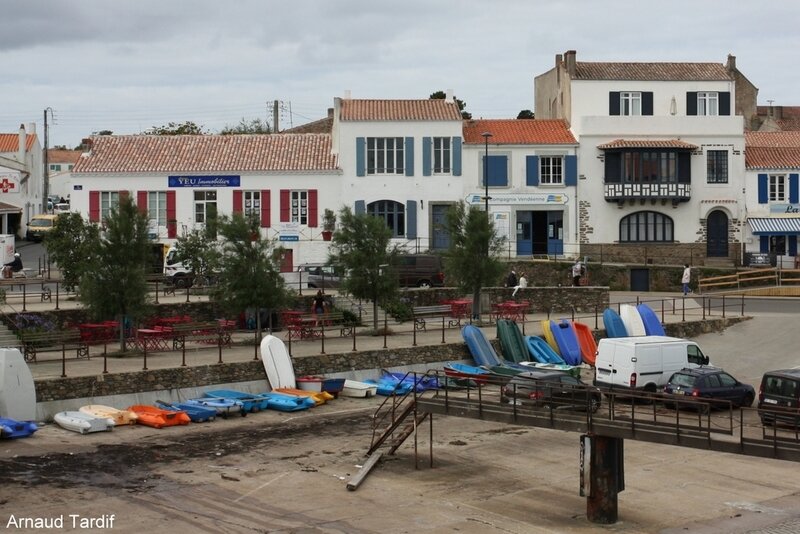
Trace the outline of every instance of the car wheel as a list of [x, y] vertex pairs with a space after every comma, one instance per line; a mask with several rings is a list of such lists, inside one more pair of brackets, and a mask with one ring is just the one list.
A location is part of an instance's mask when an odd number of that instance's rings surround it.
[[744, 398], [742, 403], [741, 406], [744, 407], [750, 407], [754, 401], [754, 395], [750, 393], [748, 393]]
[[173, 279], [173, 284], [176, 288], [180, 289], [184, 289], [192, 286], [191, 280], [185, 276], [174, 276]]
[[430, 281], [426, 280], [422, 280], [417, 283], [417, 287], [422, 288], [429, 288], [432, 286], [431, 285]]

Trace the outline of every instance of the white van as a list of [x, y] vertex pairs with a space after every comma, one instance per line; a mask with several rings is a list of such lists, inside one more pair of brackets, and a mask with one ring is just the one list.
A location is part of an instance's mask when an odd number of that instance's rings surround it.
[[177, 250], [174, 246], [170, 246], [164, 258], [164, 266], [163, 271], [166, 278], [168, 278], [173, 285], [178, 288], [182, 288], [191, 287], [193, 280], [192, 273], [188, 267], [184, 265], [181, 259], [178, 255]]
[[664, 336], [643, 336], [639, 337], [609, 338], [601, 339], [598, 345], [595, 367], [595, 386], [636, 389], [651, 392], [658, 391], [666, 384], [673, 373], [687, 367], [696, 367], [709, 364], [709, 358], [704, 355], [697, 344], [688, 340]]

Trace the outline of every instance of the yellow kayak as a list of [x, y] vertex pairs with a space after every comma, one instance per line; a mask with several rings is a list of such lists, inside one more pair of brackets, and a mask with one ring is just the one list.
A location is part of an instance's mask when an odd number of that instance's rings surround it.
[[542, 329], [543, 337], [547, 343], [557, 354], [561, 354], [554, 336], [551, 329], [551, 320], [543, 320], [540, 322]]
[[278, 388], [272, 390], [274, 392], [297, 396], [308, 397], [312, 398], [315, 402], [316, 405], [324, 404], [326, 401], [334, 399], [333, 395], [325, 391], [320, 392], [308, 391], [295, 388]]
[[112, 419], [117, 426], [122, 425], [129, 425], [136, 424], [138, 416], [135, 412], [128, 410], [122, 410], [108, 406], [102, 405], [87, 405], [81, 407], [78, 411], [96, 417]]

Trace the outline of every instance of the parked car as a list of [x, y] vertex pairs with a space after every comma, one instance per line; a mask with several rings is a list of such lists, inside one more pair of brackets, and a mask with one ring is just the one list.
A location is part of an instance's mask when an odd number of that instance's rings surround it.
[[312, 288], [336, 288], [340, 287], [341, 279], [340, 273], [336, 267], [330, 265], [316, 264], [303, 264], [300, 268], [303, 278], [307, 283], [307, 287]]
[[585, 384], [579, 379], [561, 371], [553, 370], [542, 370], [538, 369], [521, 373], [510, 380], [503, 388], [501, 394], [501, 400], [506, 403], [513, 402], [524, 405], [547, 406], [556, 409], [585, 410], [597, 411], [601, 402], [601, 393], [598, 388]]
[[410, 254], [399, 256], [399, 261], [397, 267], [397, 272], [399, 279], [399, 285], [402, 287], [440, 287], [444, 285], [444, 277], [443, 260], [441, 256], [432, 254]]
[[800, 425], [800, 369], [781, 370], [769, 371], [763, 375], [759, 390], [758, 412], [762, 423], [768, 424], [776, 421], [796, 425]]
[[49, 214], [39, 214], [41, 215], [36, 215], [29, 221], [26, 235], [26, 239], [30, 241], [41, 241], [47, 233], [53, 229], [56, 221], [57, 215]]
[[[664, 393], [679, 397], [689, 397], [693, 400], [706, 399], [721, 402], [700, 405], [704, 411], [711, 407], [725, 408], [729, 406], [728, 401], [735, 407], [747, 407], [751, 406], [755, 397], [755, 391], [753, 386], [740, 382], [721, 368], [713, 367], [700, 367], [698, 368], [686, 368], [673, 374], [663, 389]], [[666, 402], [666, 406], [673, 406], [675, 403]]]

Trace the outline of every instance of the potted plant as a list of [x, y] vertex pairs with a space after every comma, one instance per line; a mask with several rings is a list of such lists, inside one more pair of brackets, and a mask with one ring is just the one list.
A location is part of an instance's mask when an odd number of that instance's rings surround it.
[[332, 234], [335, 228], [336, 216], [334, 212], [330, 209], [325, 208], [322, 220], [322, 236], [324, 241], [330, 241], [332, 237]]

